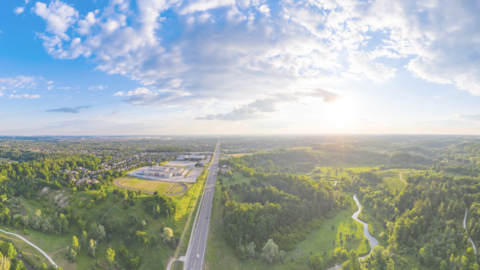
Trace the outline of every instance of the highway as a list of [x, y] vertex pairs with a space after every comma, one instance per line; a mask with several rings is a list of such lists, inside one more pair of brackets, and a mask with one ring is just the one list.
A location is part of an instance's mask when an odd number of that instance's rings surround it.
[[203, 199], [196, 225], [192, 230], [193, 240], [192, 238], [187, 250], [185, 266], [184, 269], [189, 270], [201, 270], [203, 266], [205, 255], [206, 245], [208, 236], [209, 224], [211, 213], [213, 199], [216, 179], [217, 175], [219, 158], [220, 158], [220, 143], [218, 143], [216, 147], [214, 159], [209, 168], [209, 173], [205, 187], [205, 190]]

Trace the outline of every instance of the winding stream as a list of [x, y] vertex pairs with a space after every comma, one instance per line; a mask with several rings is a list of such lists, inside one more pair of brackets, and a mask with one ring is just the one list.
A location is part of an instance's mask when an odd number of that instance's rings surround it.
[[[473, 241], [470, 237], [468, 233], [468, 231], [466, 227], [467, 212], [467, 208], [466, 207], [465, 218], [464, 216], [463, 226], [465, 229], [467, 233], [467, 235], [469, 238], [469, 240], [473, 247], [475, 252], [476, 255], [477, 253], [476, 247]], [[477, 262], [478, 264], [478, 259]]]
[[[364, 229], [363, 231], [365, 236], [368, 240], [371, 248], [369, 253], [363, 256], [359, 256], [359, 259], [362, 260], [369, 256], [375, 246], [378, 246], [378, 242], [377, 239], [372, 236], [369, 232], [368, 228], [368, 224], [358, 219], [358, 215], [360, 214], [361, 210], [361, 205], [358, 200], [355, 194], [353, 198], [356, 203], [358, 207], [358, 209], [352, 216], [352, 218], [363, 225]], [[328, 270], [335, 270], [342, 269], [342, 263], [338, 263], [333, 266], [327, 269]]]

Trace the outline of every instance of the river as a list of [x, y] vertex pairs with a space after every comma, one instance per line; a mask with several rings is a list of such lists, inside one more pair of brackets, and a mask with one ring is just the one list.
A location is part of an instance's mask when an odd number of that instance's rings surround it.
[[[352, 218], [363, 225], [364, 229], [363, 231], [365, 236], [368, 240], [371, 248], [369, 253], [363, 256], [358, 257], [362, 260], [369, 256], [375, 246], [378, 246], [378, 242], [377, 239], [372, 236], [369, 232], [368, 228], [368, 224], [358, 219], [358, 215], [360, 214], [361, 210], [361, 205], [358, 200], [355, 194], [353, 198], [356, 203], [358, 207], [358, 209], [352, 216]], [[335, 270], [342, 269], [342, 263], [338, 263], [333, 266], [327, 269], [328, 270]]]
[[[468, 231], [466, 227], [467, 211], [467, 207], [466, 209], [465, 216], [464, 218], [463, 225], [467, 233], [467, 235], [469, 238], [469, 240], [473, 247], [475, 252], [475, 254], [477, 254], [476, 247], [473, 241], [470, 237], [468, 233]], [[477, 262], [478, 264], [478, 259]]]

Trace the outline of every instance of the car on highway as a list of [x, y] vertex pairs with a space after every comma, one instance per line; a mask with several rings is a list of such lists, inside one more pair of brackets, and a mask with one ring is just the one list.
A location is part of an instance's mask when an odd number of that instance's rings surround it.
[[197, 258], [199, 258], [199, 254], [197, 254]]

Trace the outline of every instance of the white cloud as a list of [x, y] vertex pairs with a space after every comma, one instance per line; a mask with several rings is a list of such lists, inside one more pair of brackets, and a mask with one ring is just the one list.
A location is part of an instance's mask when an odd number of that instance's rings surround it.
[[146, 107], [150, 106], [157, 107], [167, 107], [179, 105], [185, 105], [189, 102], [192, 107], [197, 101], [186, 93], [181, 92], [177, 91], [164, 91], [151, 90], [145, 87], [141, 87], [136, 89], [132, 91], [124, 92], [118, 92], [113, 95], [118, 96], [125, 97], [124, 101], [132, 105], [142, 106]]
[[23, 13], [24, 11], [24, 7], [17, 7], [14, 9], [14, 13], [18, 14], [16, 15]]
[[78, 12], [72, 7], [58, 0], [55, 0], [50, 2], [48, 6], [44, 3], [40, 2], [36, 2], [33, 9], [36, 14], [44, 19], [47, 23], [46, 31], [51, 33], [65, 40], [70, 40], [70, 37], [65, 33], [72, 24], [75, 23], [78, 17]]
[[70, 89], [70, 87], [57, 87], [60, 89], [66, 90]]
[[88, 89], [94, 91], [99, 90], [103, 90], [107, 88], [108, 88], [108, 86], [100, 85], [95, 85], [97, 86], [92, 86], [88, 87]]
[[[83, 56], [98, 64], [97, 69], [110, 74], [121, 74], [139, 82], [145, 86], [134, 91], [116, 93], [129, 104], [142, 106], [203, 105], [218, 101], [228, 104], [247, 104], [253, 100], [263, 100], [267, 94], [291, 92], [307, 92], [320, 86], [329, 88], [347, 81], [365, 80], [382, 83], [394, 78], [399, 69], [404, 69], [425, 80], [442, 84], [452, 84], [473, 94], [480, 94], [480, 78], [476, 60], [480, 52], [480, 40], [470, 35], [479, 23], [478, 8], [469, 6], [463, 2], [398, 0], [362, 1], [358, 0], [342, 1], [329, 0], [315, 1], [281, 1], [274, 10], [264, 1], [209, 0], [170, 1], [138, 0], [134, 9], [130, 7], [127, 1], [111, 0], [105, 9], [91, 11], [82, 16], [72, 7], [57, 0], [49, 4], [37, 3], [34, 12], [46, 20], [46, 32], [40, 34], [47, 52], [57, 58], [77, 58]], [[179, 35], [173, 38], [163, 35], [174, 22]], [[176, 15], [165, 18], [160, 15], [167, 10]]]
[[9, 89], [19, 89], [30, 88], [34, 88], [41, 82], [45, 80], [41, 77], [22, 76], [18, 76], [16, 77], [8, 77], [0, 78], [0, 89], [6, 90]]
[[40, 95], [35, 95], [24, 94], [20, 95], [10, 95], [10, 98], [27, 99], [37, 99], [41, 97]]

